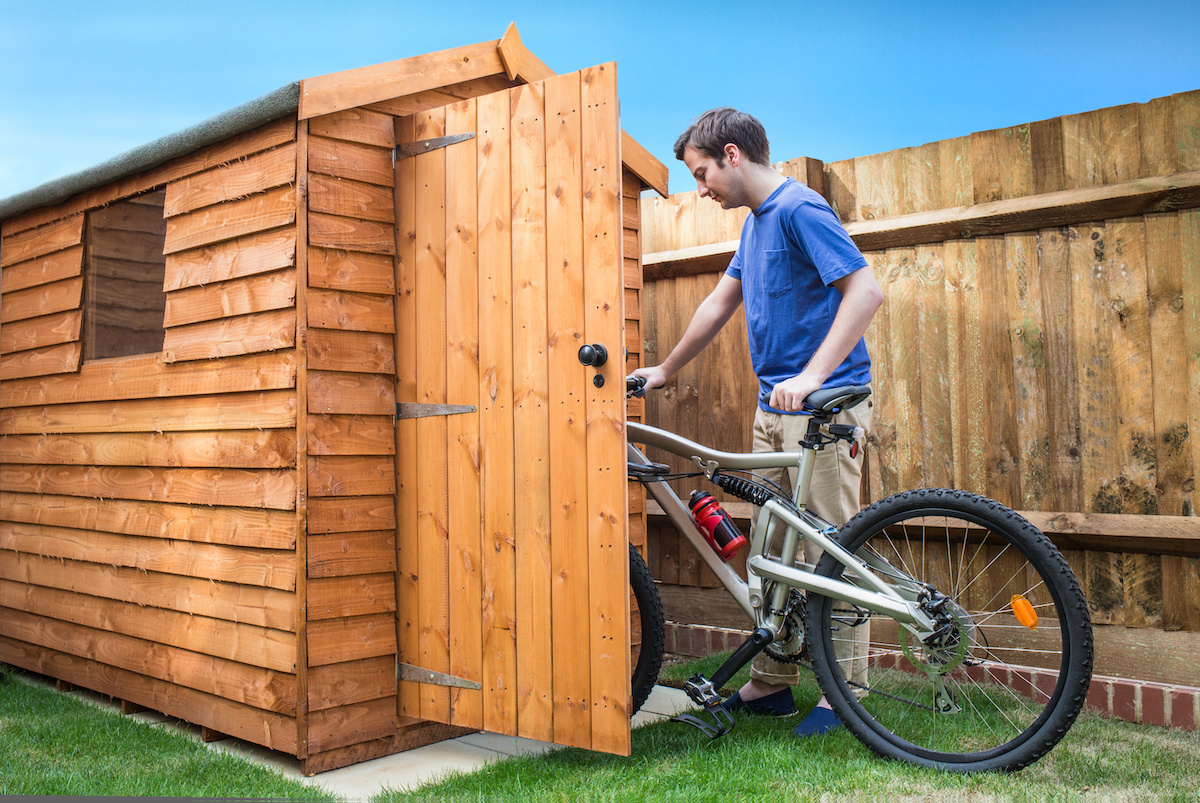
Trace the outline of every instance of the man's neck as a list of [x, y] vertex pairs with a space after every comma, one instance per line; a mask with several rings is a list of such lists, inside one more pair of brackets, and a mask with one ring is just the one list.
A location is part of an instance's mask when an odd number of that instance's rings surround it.
[[751, 163], [746, 175], [746, 182], [747, 198], [752, 211], [760, 206], [786, 181], [785, 177], [769, 166]]

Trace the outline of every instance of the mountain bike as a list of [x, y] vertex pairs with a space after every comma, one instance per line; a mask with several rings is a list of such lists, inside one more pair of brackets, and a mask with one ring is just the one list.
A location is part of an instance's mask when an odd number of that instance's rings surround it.
[[[867, 400], [868, 386], [821, 389], [806, 398], [807, 433], [795, 452], [737, 453], [714, 450], [669, 431], [633, 421], [627, 424], [629, 478], [641, 483], [750, 619], [749, 635], [710, 679], [696, 674], [684, 686], [701, 711], [676, 717], [715, 739], [731, 731], [735, 723], [717, 690], [762, 650], [777, 660], [808, 665], [839, 719], [856, 738], [880, 756], [956, 772], [1017, 770], [1040, 758], [1062, 739], [1085, 704], [1093, 665], [1093, 640], [1088, 604], [1070, 567], [1051, 541], [1023, 517], [992, 499], [959, 490], [923, 489], [897, 493], [868, 506], [839, 529], [808, 510], [808, 488], [817, 451], [860, 440], [862, 430], [832, 421], [835, 415]], [[722, 537], [709, 533], [667, 481], [694, 476], [758, 507], [743, 579], [728, 564], [730, 530]], [[631, 547], [631, 584], [637, 600], [643, 639], [633, 675], [634, 702], [638, 707], [656, 681], [662, 657], [662, 608], [648, 568]], [[673, 475], [669, 466], [651, 461], [637, 444], [664, 450], [695, 463], [697, 471]], [[797, 468], [792, 496], [754, 472], [769, 468]], [[837, 645], [866, 630], [866, 654], [848, 657]], [[816, 565], [798, 562], [805, 539], [824, 550]], [[627, 378], [627, 395], [640, 395], [645, 380]]]

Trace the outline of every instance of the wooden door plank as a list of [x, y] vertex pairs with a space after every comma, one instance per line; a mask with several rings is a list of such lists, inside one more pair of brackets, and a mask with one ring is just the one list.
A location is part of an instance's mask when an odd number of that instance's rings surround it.
[[[455, 498], [448, 510], [450, 674], [478, 682], [482, 682], [482, 550], [484, 530], [481, 513], [480, 420], [478, 413], [451, 416], [447, 421], [448, 481]], [[454, 404], [480, 407], [480, 308], [478, 238], [478, 143], [470, 141], [446, 148], [446, 256], [447, 278], [446, 330], [447, 354], [447, 400]], [[470, 689], [451, 689], [451, 724], [464, 727], [483, 728], [483, 691]], [[478, 123], [475, 101], [467, 100], [446, 108], [446, 134], [475, 133]]]
[[[416, 430], [417, 484], [416, 488], [418, 568], [418, 590], [421, 630], [419, 634], [420, 667], [440, 672], [450, 672], [449, 641], [448, 529], [447, 420], [443, 415], [418, 418]], [[443, 148], [415, 157], [415, 181], [419, 194], [415, 220], [416, 322], [416, 398], [419, 403], [447, 404], [446, 276], [446, 153]], [[444, 723], [449, 721], [450, 700], [448, 687], [425, 684], [421, 685], [420, 717]], [[445, 109], [437, 109], [415, 116], [417, 140], [439, 137], [445, 133]]]
[[[546, 169], [551, 182], [547, 188], [547, 219], [546, 288], [547, 292], [549, 447], [553, 455], [587, 455], [585, 398], [579, 390], [589, 381], [577, 356], [584, 332], [582, 151], [582, 124], [579, 77], [572, 74], [545, 81]], [[586, 470], [580, 461], [566, 460], [550, 474], [551, 599], [558, 635], [552, 643], [554, 742], [584, 748], [591, 747], [590, 703], [591, 693], [589, 650], [591, 618], [588, 594], [588, 519]]]
[[516, 733], [516, 623], [513, 466], [515, 450], [512, 413], [513, 363], [512, 257], [510, 172], [509, 104], [506, 92], [478, 98], [479, 210], [479, 256], [480, 332], [489, 336], [480, 338], [481, 427], [484, 537], [482, 567], [482, 616], [484, 729], [502, 733]]
[[512, 301], [513, 317], [514, 440], [520, 446], [515, 455], [514, 476], [517, 499], [515, 529], [517, 616], [517, 715], [519, 735], [548, 742], [553, 738], [552, 701], [554, 684], [551, 644], [549, 494], [550, 460], [548, 437], [547, 382], [546, 194], [544, 89], [541, 83], [510, 89], [512, 198]]
[[594, 617], [591, 635], [593, 748], [626, 755], [630, 750], [629, 711], [630, 688], [628, 565], [627, 491], [623, 467], [625, 445], [622, 359], [618, 359], [623, 338], [623, 317], [621, 288], [620, 223], [621, 174], [615, 64], [610, 63], [582, 71], [581, 98], [583, 140], [584, 212], [584, 286], [586, 303], [584, 341], [612, 344], [613, 359], [606, 364], [607, 381], [604, 388], [588, 387], [587, 409], [588, 479], [590, 593]]

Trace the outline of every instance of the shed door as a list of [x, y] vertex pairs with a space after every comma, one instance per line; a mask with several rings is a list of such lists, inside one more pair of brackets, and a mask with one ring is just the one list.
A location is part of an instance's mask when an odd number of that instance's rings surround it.
[[[468, 100], [396, 120], [398, 144], [471, 133], [473, 138], [396, 161], [397, 231], [397, 400], [418, 412], [437, 412], [435, 405], [462, 406], [476, 411], [400, 419], [397, 428], [399, 662], [438, 673], [433, 682], [401, 681], [398, 694], [400, 715], [617, 753], [629, 753], [629, 618], [624, 437], [621, 176], [615, 63]], [[606, 346], [610, 358], [599, 370], [579, 363], [579, 347], [592, 342]]]

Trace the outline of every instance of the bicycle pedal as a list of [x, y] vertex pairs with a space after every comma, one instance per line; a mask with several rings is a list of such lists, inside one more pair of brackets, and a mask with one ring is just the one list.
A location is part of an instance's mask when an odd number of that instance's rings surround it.
[[702, 706], [704, 710], [713, 720], [711, 724], [695, 716], [688, 714], [678, 714], [671, 719], [688, 724], [698, 729], [711, 739], [715, 739], [731, 731], [735, 724], [732, 716], [723, 706], [723, 701], [710, 680], [700, 675], [695, 675], [684, 684], [684, 690], [692, 701]]

